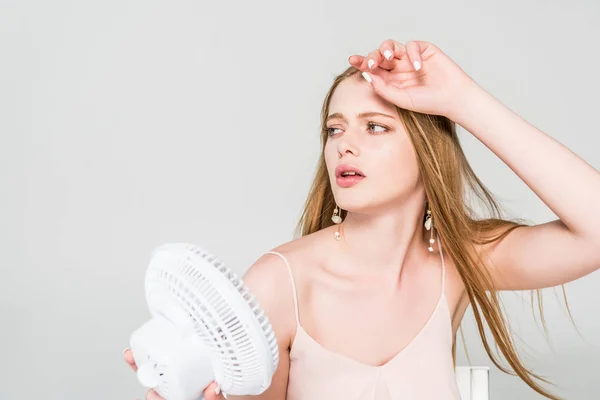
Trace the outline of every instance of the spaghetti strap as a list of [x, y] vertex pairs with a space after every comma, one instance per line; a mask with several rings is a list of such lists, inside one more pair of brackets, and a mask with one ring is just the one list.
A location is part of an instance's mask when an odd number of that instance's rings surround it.
[[285, 256], [284, 257], [281, 253], [274, 251], [269, 251], [264, 254], [273, 254], [279, 256], [285, 263], [287, 267], [290, 277], [290, 279], [292, 287], [294, 302], [295, 316], [297, 325], [300, 325], [299, 321], [299, 317], [298, 302], [295, 282], [291, 268], [289, 263]]
[[438, 245], [440, 252], [442, 267], [442, 288], [441, 292], [442, 296], [445, 295], [445, 265], [444, 258], [441, 241], [440, 240], [439, 234], [437, 234], [437, 239]]

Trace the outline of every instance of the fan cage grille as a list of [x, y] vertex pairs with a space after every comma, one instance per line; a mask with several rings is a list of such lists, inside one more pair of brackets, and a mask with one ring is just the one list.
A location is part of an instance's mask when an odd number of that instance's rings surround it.
[[217, 372], [220, 385], [223, 390], [234, 393], [238, 390], [247, 389], [249, 381], [258, 385], [257, 389], [264, 390], [265, 380], [267, 373], [264, 368], [264, 359], [260, 358], [263, 352], [253, 350], [249, 327], [243, 325], [228, 302], [202, 272], [201, 268], [204, 263], [198, 262], [196, 257], [200, 257], [221, 273], [241, 295], [261, 329], [270, 353], [270, 359], [274, 371], [279, 361], [277, 341], [269, 320], [253, 295], [240, 278], [216, 257], [193, 245], [185, 245], [182, 250], [173, 254], [174, 246], [162, 247], [156, 251], [167, 251], [169, 256], [176, 256], [176, 261], [152, 263], [148, 271], [148, 279], [161, 281], [169, 292], [190, 317], [197, 335], [220, 361]]

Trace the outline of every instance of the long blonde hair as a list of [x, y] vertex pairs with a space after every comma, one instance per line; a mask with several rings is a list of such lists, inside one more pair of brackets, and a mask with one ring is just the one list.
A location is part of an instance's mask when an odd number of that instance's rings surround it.
[[[409, 111], [396, 107], [401, 120], [414, 146], [416, 157], [423, 180], [427, 201], [431, 210], [435, 229], [443, 242], [445, 251], [453, 260], [466, 290], [484, 348], [492, 361], [502, 372], [518, 376], [535, 391], [550, 399], [560, 399], [545, 390], [537, 381], [550, 382], [527, 369], [520, 360], [507, 322], [504, 318], [498, 294], [491, 275], [483, 263], [484, 254], [478, 254], [477, 246], [500, 240], [513, 230], [526, 224], [518, 220], [507, 220], [502, 217], [502, 211], [494, 197], [474, 173], [462, 151], [454, 122], [445, 117]], [[342, 81], [361, 72], [352, 66], [335, 78], [325, 98], [321, 113], [321, 152], [315, 176], [295, 234], [305, 236], [332, 225], [331, 216], [336, 205], [329, 180], [323, 152], [327, 139], [326, 120], [332, 95]], [[478, 198], [491, 216], [485, 219], [479, 219], [467, 200], [466, 188]], [[491, 350], [484, 326], [485, 319], [497, 347], [505, 358], [513, 371], [501, 366], [497, 357]], [[456, 339], [453, 345], [453, 358], [456, 366]], [[538, 299], [538, 306], [543, 320], [542, 304]], [[341, 218], [345, 217], [346, 211], [342, 209]], [[539, 300], [540, 292], [536, 291]]]

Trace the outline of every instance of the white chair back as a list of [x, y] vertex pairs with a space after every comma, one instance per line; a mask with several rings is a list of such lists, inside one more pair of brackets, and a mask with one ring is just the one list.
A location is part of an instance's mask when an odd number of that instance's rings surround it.
[[456, 366], [456, 377], [461, 399], [462, 400], [490, 400], [489, 383], [489, 367], [481, 366]]

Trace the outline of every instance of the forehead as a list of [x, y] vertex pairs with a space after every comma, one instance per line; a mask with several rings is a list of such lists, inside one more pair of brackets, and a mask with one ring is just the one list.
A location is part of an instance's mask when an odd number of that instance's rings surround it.
[[364, 111], [374, 111], [383, 112], [392, 115], [396, 115], [397, 113], [395, 106], [376, 94], [370, 85], [364, 79], [359, 73], [342, 81], [335, 90], [331, 98], [329, 106], [329, 115], [338, 112], [348, 116], [357, 114]]

